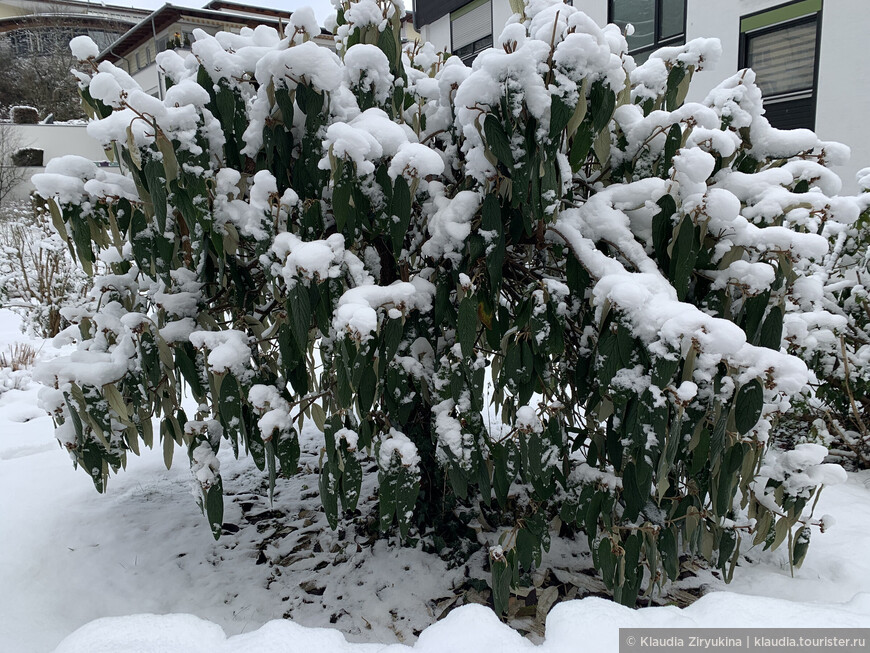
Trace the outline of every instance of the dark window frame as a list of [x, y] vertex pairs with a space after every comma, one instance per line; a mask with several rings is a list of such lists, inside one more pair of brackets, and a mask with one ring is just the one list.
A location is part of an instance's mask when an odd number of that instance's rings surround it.
[[[798, 17], [785, 20], [766, 26], [746, 31], [740, 30], [738, 57], [740, 68], [752, 68], [748, 59], [749, 41], [754, 37], [766, 35], [786, 28], [815, 23], [816, 29], [814, 48], [813, 80], [812, 89], [791, 91], [787, 93], [777, 94], [763, 97], [764, 106], [781, 104], [805, 98], [796, 96], [809, 92], [811, 101], [809, 124], [804, 127], [814, 131], [817, 117], [818, 88], [821, 44], [823, 13], [823, 2], [818, 10]], [[740, 25], [746, 19], [761, 15], [787, 7], [800, 4], [804, 0], [795, 0], [744, 15], [740, 17]]]
[[[683, 0], [683, 20], [681, 33], [676, 35], [664, 38], [661, 37], [662, 26], [663, 0], [654, 0], [654, 10], [653, 21], [654, 25], [653, 42], [651, 45], [630, 49], [629, 52], [632, 56], [639, 54], [650, 54], [659, 48], [685, 44], [687, 36], [687, 26], [688, 4], [687, 0]], [[614, 23], [614, 4], [620, 0], [608, 0], [608, 23]]]

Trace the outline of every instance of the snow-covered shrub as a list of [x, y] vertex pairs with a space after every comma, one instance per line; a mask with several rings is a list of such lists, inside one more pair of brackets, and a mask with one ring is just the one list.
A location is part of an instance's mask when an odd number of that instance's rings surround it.
[[52, 227], [48, 208], [19, 204], [0, 209], [0, 305], [23, 315], [25, 329], [40, 337], [54, 337], [63, 325], [62, 311], [66, 307], [74, 307], [82, 302], [87, 286], [87, 277], [77, 265], [67, 245]]
[[22, 148], [15, 151], [11, 154], [11, 160], [13, 165], [21, 167], [40, 167], [43, 165], [44, 151], [38, 148]]
[[38, 110], [31, 106], [13, 106], [10, 110], [10, 119], [15, 124], [37, 124], [39, 120]]
[[[470, 532], [451, 523], [458, 513], [485, 510], [477, 537], [490, 545], [495, 607], [504, 611], [510, 589], [540, 558], [555, 528], [586, 531], [596, 567], [618, 600], [633, 605], [640, 591], [678, 576], [682, 551], [698, 553], [730, 576], [740, 555], [741, 532], [776, 546], [797, 528], [815, 523], [804, 512], [824, 482], [839, 481], [842, 469], [819, 462], [817, 449], [761, 470], [771, 426], [809, 379], [805, 363], [781, 349], [784, 318], [811, 310], [823, 287], [811, 270], [827, 255], [828, 242], [802, 214], [847, 226], [858, 220], [859, 200], [837, 197], [839, 182], [823, 165], [841, 161], [844, 147], [819, 141], [810, 131], [777, 132], [766, 122], [752, 71], [742, 71], [721, 83], [702, 103], [683, 103], [693, 73], [718, 58], [718, 41], [700, 40], [660, 51], [637, 68], [617, 27], [600, 28], [579, 10], [552, 0], [535, 0], [513, 17], [493, 49], [480, 54], [472, 68], [425, 45], [399, 52], [399, 6], [361, 0], [342, 4], [334, 27], [339, 56], [315, 45], [299, 27], [287, 38], [268, 27], [212, 36], [197, 30], [190, 57], [164, 51], [157, 60], [172, 82], [163, 102], [147, 94], [123, 71], [104, 61], [80, 79], [93, 137], [118, 150], [129, 175], [108, 174], [82, 159], [68, 156], [34, 179], [40, 194], [60, 207], [55, 224], [88, 270], [99, 259], [111, 270], [94, 278], [91, 302], [63, 335], [81, 341], [77, 353], [42, 365], [43, 403], [56, 419], [58, 436], [101, 491], [130, 451], [155, 444], [154, 417], [169, 465], [175, 443], [186, 444], [209, 522], [218, 537], [223, 516], [218, 448], [241, 444], [270, 478], [297, 472], [300, 427], [309, 419], [323, 432], [320, 496], [331, 526], [357, 507], [363, 474], [378, 472], [380, 529], [431, 542]], [[181, 408], [185, 386], [199, 404], [191, 416]], [[509, 524], [495, 533], [485, 523]]]
[[848, 223], [827, 220], [826, 212], [813, 212], [808, 208], [791, 212], [786, 218], [787, 224], [799, 223], [829, 239], [828, 253], [808, 268], [804, 275], [814, 277], [814, 294], [803, 293], [787, 302], [784, 338], [789, 351], [803, 358], [814, 374], [807, 392], [796, 403], [796, 410], [777, 427], [778, 437], [798, 441], [816, 442], [833, 448], [834, 452], [859, 467], [870, 467], [870, 293], [870, 210], [870, 168], [859, 172], [859, 181], [865, 192], [857, 199], [861, 214], [858, 220]]
[[5, 351], [0, 351], [0, 395], [10, 390], [24, 390], [29, 386], [32, 374], [32, 369], [36, 361], [38, 350], [29, 343], [15, 343], [8, 346]]

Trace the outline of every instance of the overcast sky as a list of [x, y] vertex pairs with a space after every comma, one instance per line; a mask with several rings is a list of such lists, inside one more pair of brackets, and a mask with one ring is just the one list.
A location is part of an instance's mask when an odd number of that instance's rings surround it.
[[[232, 0], [238, 2], [275, 9], [291, 11], [297, 8], [310, 5], [314, 10], [318, 20], [322, 23], [325, 18], [334, 11], [330, 0]], [[121, 6], [132, 6], [140, 8], [155, 9], [160, 7], [168, 2], [161, 0], [107, 0], [106, 4], [111, 4]], [[206, 4], [209, 0], [172, 0], [169, 4], [199, 8]], [[405, 5], [409, 7], [412, 0], [406, 0]]]

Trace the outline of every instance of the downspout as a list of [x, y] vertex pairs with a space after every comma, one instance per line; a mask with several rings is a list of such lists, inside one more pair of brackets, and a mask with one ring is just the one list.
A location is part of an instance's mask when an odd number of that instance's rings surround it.
[[154, 13], [152, 13], [150, 18], [154, 47], [154, 63], [156, 68], [158, 85], [158, 96], [161, 101], [164, 100], [164, 94], [160, 71], [156, 64], [157, 48], [157, 42], [156, 29], [154, 19]]

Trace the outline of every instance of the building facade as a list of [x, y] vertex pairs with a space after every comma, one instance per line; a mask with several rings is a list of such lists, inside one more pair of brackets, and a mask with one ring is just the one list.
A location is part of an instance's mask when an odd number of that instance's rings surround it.
[[[630, 53], [640, 62], [658, 47], [682, 44], [696, 37], [719, 37], [724, 53], [716, 70], [701, 72], [694, 78], [688, 101], [699, 101], [724, 78], [748, 66], [754, 69], [765, 98], [765, 115], [774, 126], [784, 129], [803, 127], [815, 130], [822, 139], [846, 143], [852, 150], [851, 164], [834, 169], [844, 180], [844, 192], [856, 192], [855, 172], [870, 165], [870, 130], [863, 125], [870, 114], [870, 62], [863, 39], [870, 28], [870, 8], [866, 0], [728, 0], [568, 0], [599, 23], [633, 24], [634, 32], [628, 39]], [[424, 39], [463, 58], [469, 64], [479, 52], [491, 46], [513, 11], [508, 0], [414, 0], [415, 25]]]
[[[270, 9], [221, 0], [213, 0], [200, 9], [178, 6], [167, 4], [146, 16], [128, 31], [101, 52], [97, 60], [107, 60], [126, 70], [143, 89], [150, 94], [162, 98], [165, 91], [165, 82], [156, 62], [156, 54], [168, 49], [189, 50], [193, 39], [193, 29], [200, 29], [213, 35], [220, 31], [237, 33], [244, 27], [254, 28], [259, 25], [268, 25], [280, 30], [288, 24], [291, 12]], [[314, 39], [322, 45], [334, 48], [334, 42], [331, 34], [324, 34]]]
[[[168, 4], [154, 11], [118, 8], [73, 0], [0, 0], [0, 39], [5, 25], [7, 41], [20, 48], [19, 56], [39, 56], [39, 49], [61, 40], [65, 49], [71, 37], [83, 34], [91, 36], [102, 50], [97, 59], [110, 61], [127, 71], [146, 92], [162, 99], [166, 86], [156, 63], [156, 54], [167, 49], [190, 50], [194, 29], [201, 29], [210, 34], [225, 31], [237, 33], [243, 28], [266, 24], [282, 30], [288, 23], [291, 13], [222, 0], [212, 0], [201, 9], [176, 6]], [[85, 122], [75, 124], [1, 125], [14, 132], [15, 141], [21, 148], [35, 148], [43, 152], [43, 165], [52, 158], [75, 153], [106, 165], [106, 156], [99, 144], [87, 136]], [[44, 171], [41, 166], [26, 169], [26, 179], [14, 191], [12, 199], [25, 199], [33, 188], [29, 180], [32, 174]], [[322, 45], [335, 48], [331, 34], [324, 34], [316, 38]], [[38, 32], [21, 27], [45, 24], [46, 31]], [[3, 160], [0, 165], [11, 165], [11, 161]], [[56, 30], [48, 33], [48, 26]]]
[[105, 46], [113, 41], [148, 14], [146, 10], [95, 3], [78, 0], [0, 0], [0, 38], [15, 56], [36, 56], [65, 47], [71, 38], [81, 35], [89, 35], [98, 45]]

